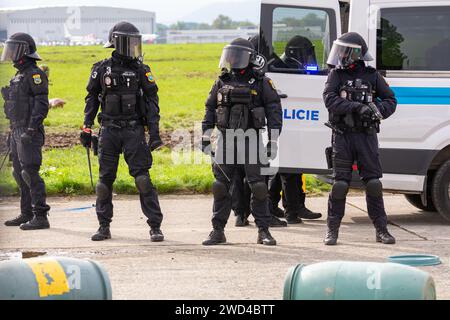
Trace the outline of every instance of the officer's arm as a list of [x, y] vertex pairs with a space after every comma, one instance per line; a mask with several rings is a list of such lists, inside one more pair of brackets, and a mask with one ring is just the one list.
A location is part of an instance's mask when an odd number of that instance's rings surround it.
[[323, 94], [325, 105], [330, 112], [338, 115], [343, 114], [351, 113], [356, 110], [360, 107], [360, 103], [356, 102], [352, 102], [340, 96], [341, 81], [337, 72], [334, 68], [330, 73], [327, 80]]
[[[145, 101], [147, 105], [146, 116], [149, 128], [152, 131], [159, 131], [160, 111], [159, 105], [158, 88], [156, 82], [149, 66], [145, 65], [144, 66], [141, 71], [140, 80], [141, 86], [145, 96]], [[153, 133], [150, 131], [150, 135]]]
[[279, 130], [279, 134], [281, 134], [282, 127], [283, 123], [283, 117], [282, 110], [281, 101], [275, 86], [273, 82], [268, 78], [264, 78], [263, 83], [263, 90], [262, 94], [265, 111], [269, 133], [270, 136], [271, 130]]
[[84, 121], [84, 125], [87, 127], [92, 127], [94, 124], [95, 118], [98, 112], [100, 105], [99, 96], [102, 90], [100, 80], [101, 75], [100, 73], [100, 69], [98, 66], [94, 65], [91, 72], [90, 78], [88, 83], [87, 88], [88, 93], [85, 99], [85, 108], [84, 112], [85, 116]]
[[204, 133], [207, 131], [215, 128], [216, 120], [217, 97], [218, 92], [219, 88], [219, 81], [216, 81], [212, 87], [211, 89], [208, 97], [205, 104], [205, 114], [204, 118], [202, 122], [202, 132]]
[[30, 89], [32, 97], [34, 102], [32, 107], [29, 128], [38, 129], [42, 124], [45, 118], [47, 117], [49, 108], [48, 91], [48, 81], [47, 77], [43, 71], [39, 70], [30, 76], [28, 80], [30, 84]]
[[397, 104], [397, 100], [394, 93], [387, 83], [383, 76], [377, 72], [377, 80], [376, 87], [377, 99], [375, 102], [378, 108], [385, 119], [389, 118], [396, 110]]

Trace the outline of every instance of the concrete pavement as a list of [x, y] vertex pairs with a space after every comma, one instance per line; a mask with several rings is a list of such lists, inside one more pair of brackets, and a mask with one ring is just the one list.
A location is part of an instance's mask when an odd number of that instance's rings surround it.
[[[276, 247], [267, 247], [256, 245], [257, 228], [253, 224], [246, 228], [234, 228], [234, 217], [230, 218], [226, 233], [229, 244], [215, 247], [202, 247], [201, 242], [209, 233], [212, 200], [211, 196], [161, 196], [161, 204], [165, 217], [163, 225], [166, 241], [157, 245], [149, 241], [148, 229], [138, 201], [138, 197], [114, 197], [115, 217], [112, 226], [112, 240], [100, 243], [90, 242], [90, 236], [98, 228], [94, 209], [79, 211], [63, 211], [69, 208], [86, 207], [92, 205], [94, 198], [49, 198], [52, 208], [50, 219], [52, 226], [50, 230], [25, 232], [15, 228], [8, 228], [3, 225], [4, 221], [18, 214], [18, 198], [0, 199], [0, 261], [18, 252], [42, 252], [51, 255], [93, 259], [101, 263], [108, 271], [111, 279], [114, 299], [281, 299], [284, 279], [289, 268], [300, 263], [309, 264], [330, 260], [371, 261], [384, 262], [388, 256], [400, 254], [435, 254], [441, 257], [443, 264], [439, 266], [422, 268], [432, 274], [435, 280], [439, 299], [450, 299], [450, 226], [438, 214], [421, 212], [408, 204], [402, 196], [387, 195], [385, 200], [390, 219], [397, 226], [390, 226], [390, 231], [397, 237], [398, 245], [388, 246], [375, 243], [373, 227], [365, 212], [365, 197], [352, 197], [348, 199], [347, 214], [341, 229], [340, 245], [328, 248], [321, 243], [326, 230], [325, 217], [318, 221], [306, 221], [303, 225], [270, 230], [280, 245]], [[326, 213], [326, 198], [309, 198], [307, 202], [308, 207], [315, 211]]]

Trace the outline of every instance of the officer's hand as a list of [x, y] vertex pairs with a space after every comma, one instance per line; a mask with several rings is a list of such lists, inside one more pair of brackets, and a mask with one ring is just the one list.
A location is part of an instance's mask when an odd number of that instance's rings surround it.
[[202, 152], [206, 154], [207, 155], [211, 155], [212, 150], [211, 149], [211, 144], [210, 137], [202, 137], [201, 148]]
[[29, 128], [28, 127], [27, 131], [22, 134], [20, 138], [22, 144], [26, 144], [28, 145], [32, 143], [32, 140], [35, 133], [35, 129]]
[[80, 134], [80, 140], [82, 145], [86, 148], [90, 148], [92, 144], [92, 132], [91, 128], [85, 127], [84, 126]]
[[362, 104], [359, 108], [358, 112], [362, 120], [371, 120], [373, 117], [373, 112], [369, 106]]
[[149, 145], [151, 152], [152, 152], [161, 148], [164, 144], [160, 137], [156, 138], [158, 139], [150, 139], [149, 144]]
[[278, 145], [277, 141], [271, 140], [270, 140], [267, 145], [266, 147], [266, 151], [268, 159], [273, 160], [277, 157], [278, 151]]

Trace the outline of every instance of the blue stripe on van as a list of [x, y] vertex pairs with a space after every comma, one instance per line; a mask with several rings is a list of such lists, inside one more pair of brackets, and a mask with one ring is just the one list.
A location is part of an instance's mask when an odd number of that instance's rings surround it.
[[436, 88], [438, 87], [392, 87], [392, 89], [395, 93], [399, 104], [427, 105], [443, 105], [450, 104], [450, 88], [446, 87]]

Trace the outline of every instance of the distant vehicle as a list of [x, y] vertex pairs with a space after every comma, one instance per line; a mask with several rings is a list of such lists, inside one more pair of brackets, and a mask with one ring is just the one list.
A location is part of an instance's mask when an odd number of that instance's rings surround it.
[[[437, 212], [450, 221], [450, 1], [370, 0], [345, 1], [329, 0], [263, 0], [261, 7], [261, 29], [260, 50], [268, 59], [268, 76], [273, 79], [283, 98], [284, 128], [280, 138], [280, 148], [279, 157], [272, 165], [280, 168], [280, 172], [301, 172], [321, 175], [322, 179], [329, 181], [331, 171], [325, 158], [325, 149], [331, 146], [331, 130], [324, 126], [328, 119], [328, 113], [321, 97], [329, 69], [326, 63], [333, 41], [343, 33], [353, 31], [360, 33], [368, 43], [371, 55], [376, 59], [370, 64], [381, 71], [396, 94], [399, 105], [395, 115], [382, 123], [380, 138], [380, 154], [384, 172], [383, 185], [386, 190], [404, 194], [410, 203], [420, 209]], [[285, 47], [290, 38], [298, 35], [308, 38], [313, 44], [317, 63], [313, 65], [306, 64], [301, 68], [281, 67], [277, 64], [284, 53]]]

